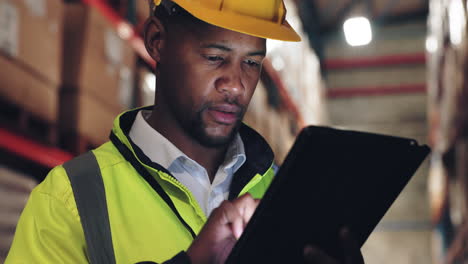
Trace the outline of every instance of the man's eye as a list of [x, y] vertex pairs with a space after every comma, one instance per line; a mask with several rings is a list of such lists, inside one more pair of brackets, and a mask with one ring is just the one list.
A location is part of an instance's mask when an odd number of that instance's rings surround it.
[[259, 67], [260, 65], [260, 63], [254, 60], [248, 59], [249, 60], [245, 60], [245, 63], [250, 66], [255, 67]]
[[224, 59], [223, 57], [215, 55], [206, 55], [205, 58], [210, 61], [223, 61]]

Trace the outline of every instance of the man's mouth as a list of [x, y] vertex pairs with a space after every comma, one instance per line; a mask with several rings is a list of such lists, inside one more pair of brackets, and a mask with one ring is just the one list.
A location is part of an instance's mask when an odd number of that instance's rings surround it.
[[239, 106], [231, 104], [218, 104], [220, 105], [215, 105], [208, 108], [208, 112], [210, 116], [214, 119], [215, 122], [226, 125], [230, 125], [235, 123], [239, 120], [241, 113], [241, 109]]

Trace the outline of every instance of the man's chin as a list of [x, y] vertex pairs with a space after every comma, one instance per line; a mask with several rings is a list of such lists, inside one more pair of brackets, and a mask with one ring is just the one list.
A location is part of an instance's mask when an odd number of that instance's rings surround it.
[[226, 136], [213, 136], [206, 134], [204, 136], [198, 137], [198, 140], [200, 144], [206, 147], [211, 148], [216, 148], [225, 146], [231, 143], [232, 140], [234, 136], [232, 135], [235, 133], [232, 133]]
[[200, 144], [206, 147], [211, 148], [216, 148], [223, 147], [231, 143], [234, 137], [238, 130], [236, 125], [236, 127], [234, 127], [228, 131], [222, 131], [215, 129], [206, 129], [202, 131], [204, 132], [198, 131], [202, 133], [196, 133], [196, 138]]
[[201, 145], [208, 148], [218, 148], [223, 147], [231, 143], [237, 133], [241, 123], [240, 119], [236, 122], [232, 124], [221, 124], [209, 119], [203, 119], [201, 114], [199, 114], [197, 119], [195, 119], [187, 129], [195, 140]]

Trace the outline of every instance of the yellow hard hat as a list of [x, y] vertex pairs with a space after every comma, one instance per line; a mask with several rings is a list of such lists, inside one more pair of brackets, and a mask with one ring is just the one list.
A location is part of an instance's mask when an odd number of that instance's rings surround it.
[[[258, 37], [288, 41], [301, 41], [300, 37], [289, 24], [285, 19], [286, 11], [283, 0], [171, 0], [187, 11], [197, 18], [211, 24], [231, 30]], [[156, 6], [160, 5], [162, 0], [153, 0]]]

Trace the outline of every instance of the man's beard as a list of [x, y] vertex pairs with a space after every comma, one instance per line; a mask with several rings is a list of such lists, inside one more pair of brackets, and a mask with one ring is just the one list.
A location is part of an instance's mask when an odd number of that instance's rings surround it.
[[196, 113], [188, 125], [187, 130], [192, 137], [198, 142], [202, 145], [208, 148], [215, 148], [225, 146], [232, 141], [239, 130], [244, 112], [244, 107], [240, 106], [242, 110], [237, 121], [228, 135], [224, 136], [210, 136], [206, 131], [206, 127], [203, 121], [202, 115], [212, 104], [205, 104], [200, 110], [196, 111]]

